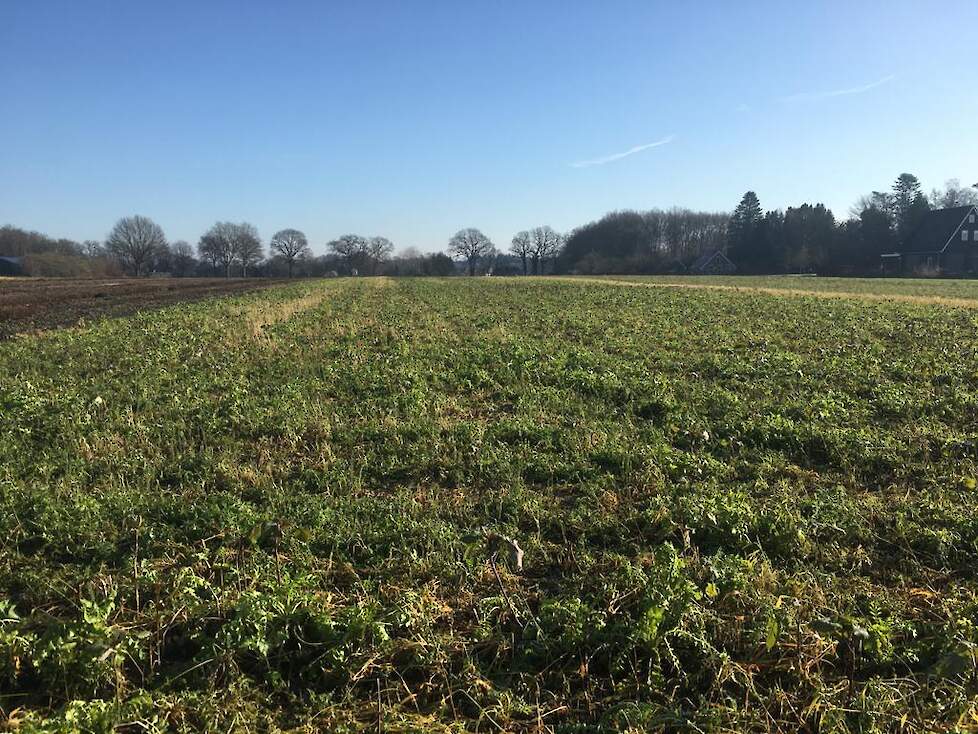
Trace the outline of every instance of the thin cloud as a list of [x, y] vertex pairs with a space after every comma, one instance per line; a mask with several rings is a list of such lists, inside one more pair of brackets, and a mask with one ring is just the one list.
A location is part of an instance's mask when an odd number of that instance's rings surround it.
[[874, 82], [856, 87], [823, 92], [815, 92], [801, 93], [783, 97], [782, 100], [786, 102], [813, 101], [844, 96], [856, 95], [864, 93], [889, 83], [896, 79], [895, 75], [889, 75]]
[[601, 165], [622, 159], [645, 150], [665, 145], [671, 142], [676, 138], [674, 134], [660, 140], [653, 142], [633, 147], [626, 151], [605, 156], [599, 158], [571, 163], [571, 167], [580, 168]]

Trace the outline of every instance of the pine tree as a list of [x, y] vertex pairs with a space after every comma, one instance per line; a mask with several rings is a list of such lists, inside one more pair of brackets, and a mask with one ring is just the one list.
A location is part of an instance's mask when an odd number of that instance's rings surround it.
[[892, 208], [895, 226], [898, 238], [901, 244], [906, 245], [925, 214], [929, 209], [928, 201], [922, 192], [920, 182], [913, 174], [903, 173], [895, 181], [892, 190]]
[[735, 209], [729, 223], [728, 232], [728, 241], [731, 257], [738, 266], [744, 270], [755, 269], [759, 266], [763, 267], [763, 252], [764, 246], [762, 232], [763, 211], [756, 193], [748, 190], [744, 195], [741, 201]]

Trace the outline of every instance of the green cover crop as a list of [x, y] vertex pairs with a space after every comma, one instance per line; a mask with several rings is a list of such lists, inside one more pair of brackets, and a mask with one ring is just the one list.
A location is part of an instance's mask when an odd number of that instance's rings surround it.
[[613, 282], [455, 277], [443, 280], [352, 279], [305, 282], [0, 343], [0, 725], [25, 731], [623, 731], [973, 731], [978, 721], [975, 657], [978, 607], [978, 310], [941, 304], [727, 290], [627, 287]]

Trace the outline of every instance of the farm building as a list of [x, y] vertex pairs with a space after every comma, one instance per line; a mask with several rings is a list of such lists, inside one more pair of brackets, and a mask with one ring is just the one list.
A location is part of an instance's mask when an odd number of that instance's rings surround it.
[[0, 256], [0, 276], [15, 276], [24, 274], [23, 263], [23, 258], [19, 257], [4, 256]]
[[733, 262], [729, 259], [723, 250], [719, 249], [714, 249], [704, 253], [692, 263], [689, 269], [690, 274], [707, 275], [728, 275], [736, 272], [736, 267]]
[[978, 275], [978, 208], [972, 205], [929, 211], [915, 232], [904, 252], [885, 254], [881, 256], [881, 267], [884, 274], [893, 275], [935, 274], [960, 276], [969, 275]]

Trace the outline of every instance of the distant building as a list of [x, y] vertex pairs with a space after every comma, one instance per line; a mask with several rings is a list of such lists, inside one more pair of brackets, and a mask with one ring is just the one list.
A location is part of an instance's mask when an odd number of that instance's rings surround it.
[[970, 205], [945, 209], [933, 210], [926, 214], [903, 252], [885, 254], [881, 256], [881, 267], [884, 274], [894, 275], [934, 274], [959, 276], [978, 275], [978, 208]]
[[0, 256], [0, 276], [15, 276], [24, 275], [23, 258], [19, 257]]
[[704, 253], [692, 263], [689, 269], [690, 274], [705, 275], [729, 275], [736, 272], [736, 266], [727, 256], [723, 250], [719, 249], [714, 249]]

